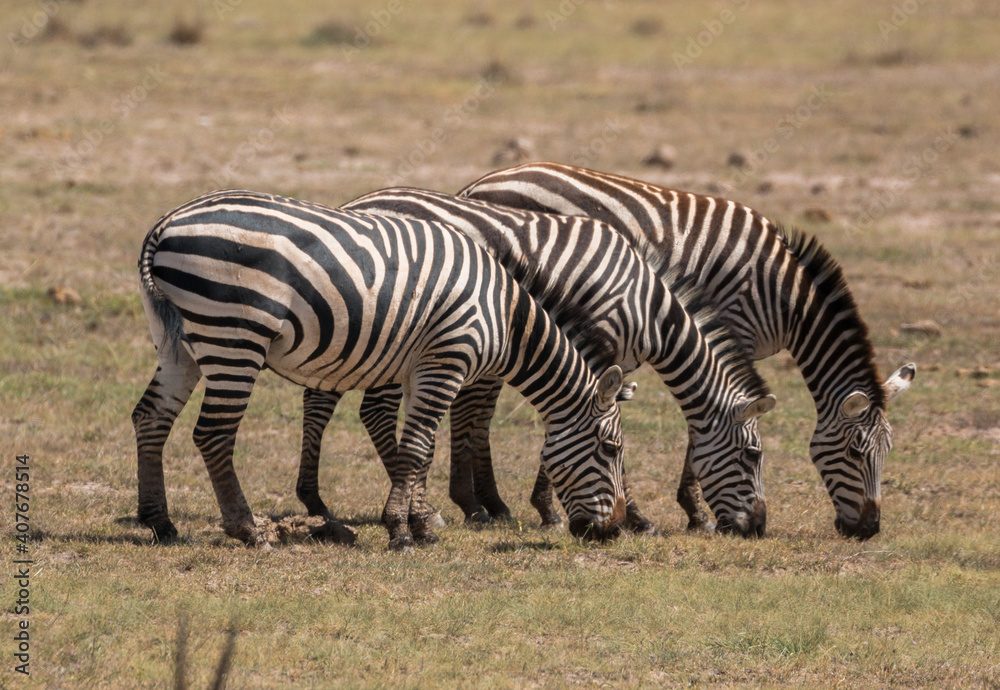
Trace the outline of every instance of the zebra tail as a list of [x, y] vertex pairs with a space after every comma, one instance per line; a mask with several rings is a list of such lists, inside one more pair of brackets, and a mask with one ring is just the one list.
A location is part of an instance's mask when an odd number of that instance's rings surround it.
[[157, 248], [161, 223], [158, 223], [148, 234], [143, 244], [138, 263], [140, 278], [140, 285], [150, 304], [156, 317], [161, 323], [164, 329], [163, 341], [160, 346], [165, 346], [168, 342], [175, 352], [179, 341], [187, 341], [187, 337], [183, 330], [183, 318], [179, 309], [153, 280], [153, 260]]

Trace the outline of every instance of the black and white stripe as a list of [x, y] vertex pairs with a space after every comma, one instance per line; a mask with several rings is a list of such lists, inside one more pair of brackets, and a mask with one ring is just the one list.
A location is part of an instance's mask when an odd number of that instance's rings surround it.
[[[430, 191], [411, 189], [390, 189], [368, 194], [347, 204], [342, 208], [383, 216], [446, 222], [498, 257], [560, 323], [570, 323], [582, 316], [591, 329], [568, 329], [572, 340], [597, 371], [614, 362], [628, 373], [648, 361], [680, 403], [688, 424], [690, 444], [685, 463], [685, 480], [700, 483], [721, 530], [756, 536], [764, 532], [766, 509], [760, 481], [761, 453], [756, 418], [772, 408], [775, 400], [720, 321], [713, 320], [714, 310], [695, 306], [695, 289], [689, 288], [673, 295], [662, 278], [609, 226], [590, 219], [519, 211]], [[489, 428], [501, 383], [484, 381], [460, 393], [452, 407], [452, 497], [470, 519], [511, 515], [496, 490], [489, 449]], [[320, 437], [330, 406], [319, 404], [324, 394], [308, 392], [305, 397], [305, 430], [303, 444], [303, 468], [310, 468], [305, 484], [314, 489]], [[369, 416], [366, 423], [378, 448], [391, 453], [396, 412], [387, 404], [380, 422]], [[531, 500], [547, 525], [558, 521], [542, 472]], [[630, 500], [628, 518], [634, 528], [652, 527]], [[323, 512], [322, 503], [314, 492], [304, 500], [312, 512]], [[378, 408], [370, 392], [363, 407]], [[611, 343], [610, 360], [605, 362], [604, 343]]]
[[605, 221], [627, 236], [632, 245], [651, 262], [664, 261], [680, 275], [693, 276], [717, 302], [746, 349], [757, 360], [787, 348], [799, 366], [814, 399], [819, 417], [809, 451], [835, 505], [837, 530], [846, 535], [867, 538], [878, 532], [880, 524], [880, 480], [883, 463], [891, 446], [892, 432], [886, 418], [886, 405], [893, 396], [906, 389], [915, 374], [915, 366], [907, 363], [883, 383], [878, 377], [869, 336], [836, 260], [816, 241], [800, 233], [787, 234], [750, 208], [729, 200], [667, 189], [628, 178], [555, 163], [532, 163], [488, 174], [461, 191], [459, 195], [529, 210], [587, 216]]
[[540, 305], [488, 253], [444, 224], [370, 216], [276, 196], [228, 190], [203, 196], [167, 214], [148, 233], [139, 260], [142, 298], [158, 354], [159, 368], [133, 413], [138, 449], [139, 517], [161, 541], [177, 535], [167, 513], [161, 453], [173, 422], [202, 375], [207, 389], [193, 437], [206, 462], [228, 534], [252, 544], [264, 541], [233, 470], [232, 455], [237, 430], [258, 374], [266, 366], [292, 382], [317, 390], [338, 391], [401, 384], [406, 418], [397, 452], [388, 467], [392, 486], [383, 515], [393, 549], [436, 540], [425, 520], [429, 512], [419, 489], [429, 464], [434, 432], [463, 384], [485, 376], [506, 380], [538, 409], [547, 430], [540, 458], [569, 514], [573, 534], [601, 538], [613, 535], [624, 516], [621, 428], [616, 396], [622, 388], [621, 369], [612, 366], [598, 379]]

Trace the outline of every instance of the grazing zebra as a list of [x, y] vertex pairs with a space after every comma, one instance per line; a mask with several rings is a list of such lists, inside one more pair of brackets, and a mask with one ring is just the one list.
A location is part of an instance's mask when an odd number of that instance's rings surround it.
[[[880, 530], [880, 479], [885, 458], [891, 447], [892, 431], [885, 414], [888, 401], [908, 387], [915, 374], [915, 364], [905, 364], [882, 384], [876, 369], [872, 344], [838, 263], [816, 239], [797, 232], [788, 234], [753, 210], [732, 201], [662, 188], [636, 180], [556, 163], [531, 163], [489, 174], [461, 190], [460, 195], [529, 210], [587, 216], [600, 219], [626, 235], [634, 247], [651, 262], [664, 261], [680, 275], [693, 275], [717, 302], [750, 356], [761, 360], [787, 348], [798, 365], [817, 407], [817, 424], [809, 450], [836, 508], [836, 528], [842, 535], [868, 539]], [[680, 488], [679, 499], [688, 508], [693, 528], [708, 520], [699, 506], [695, 484]]]
[[282, 197], [242, 191], [222, 191], [200, 197], [163, 216], [148, 233], [139, 258], [142, 299], [158, 354], [158, 369], [133, 413], [138, 452], [139, 518], [161, 541], [177, 536], [167, 512], [162, 463], [163, 446], [173, 422], [202, 375], [207, 387], [193, 438], [205, 461], [221, 510], [226, 533], [253, 545], [264, 541], [241, 490], [232, 463], [234, 440], [257, 376], [265, 366], [294, 383], [320, 390], [364, 389], [396, 382], [404, 388], [406, 417], [397, 455], [387, 467], [392, 485], [382, 518], [394, 550], [437, 540], [426, 523], [427, 507], [419, 488], [430, 461], [428, 452], [440, 421], [463, 384], [487, 375], [505, 380], [535, 405], [547, 429], [540, 459], [569, 515], [571, 533], [592, 538], [613, 537], [625, 513], [622, 471], [623, 445], [616, 397], [622, 388], [622, 370], [613, 365], [597, 379], [551, 318], [487, 251], [443, 224], [375, 217]]
[[[406, 188], [382, 190], [361, 197], [341, 207], [367, 214], [443, 222], [467, 235], [516, 271], [521, 264], [534, 266], [531, 276], [515, 275], [557, 320], [583, 312], [587, 322], [605, 331], [616, 347], [615, 362], [628, 373], [648, 361], [680, 403], [689, 427], [690, 442], [684, 472], [704, 487], [706, 498], [718, 517], [719, 529], [747, 535], [763, 535], [767, 516], [760, 483], [761, 447], [756, 418], [774, 407], [774, 398], [721, 323], [708, 318], [715, 310], [701, 309], [690, 313], [691, 289], [673, 296], [665, 283], [617, 231], [590, 219], [523, 212], [430, 191]], [[452, 406], [452, 468], [450, 496], [472, 520], [486, 516], [510, 518], [510, 512], [497, 493], [490, 457], [489, 428], [502, 382], [494, 379], [462, 391]], [[320, 438], [332, 411], [325, 394], [308, 390], [304, 397], [303, 471], [311, 494], [303, 501], [323, 513], [316, 486]], [[380, 452], [393, 453], [396, 411], [383, 390], [381, 402], [369, 391], [361, 414]], [[543, 471], [531, 498], [546, 525], [559, 522]], [[631, 501], [627, 502], [627, 522], [638, 531], [652, 531], [652, 525]], [[575, 341], [593, 366], [595, 354], [583, 336]], [[470, 463], [476, 478], [468, 476]]]

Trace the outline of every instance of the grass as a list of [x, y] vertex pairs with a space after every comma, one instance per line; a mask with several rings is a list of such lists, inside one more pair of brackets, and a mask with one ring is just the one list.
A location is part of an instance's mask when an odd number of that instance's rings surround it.
[[[174, 678], [180, 620], [187, 620], [186, 676], [192, 688], [214, 680], [230, 629], [236, 630], [231, 687], [482, 686], [486, 687], [742, 685], [998, 687], [1000, 623], [997, 375], [966, 372], [1000, 362], [1000, 257], [996, 244], [996, 173], [1000, 104], [991, 70], [998, 18], [978, 5], [924, 5], [884, 41], [877, 24], [892, 12], [860, 1], [835, 9], [771, 0], [747, 4], [691, 65], [676, 69], [672, 56], [732, 3], [672, 5], [668, 12], [640, 2], [583, 3], [550, 28], [562, 5], [525, 7], [486, 3], [471, 10], [439, 1], [402, 7], [357, 55], [343, 52], [383, 5], [342, 2], [333, 18], [325, 5], [216, 4], [198, 14], [199, 40], [178, 46], [167, 37], [191, 9], [175, 3], [138, 7], [124, 2], [60, 4], [53, 20], [64, 39], [106, 30], [93, 45], [40, 38], [0, 47], [0, 426], [6, 452], [31, 454], [32, 682], [37, 687], [165, 686]], [[784, 354], [758, 365], [780, 400], [763, 422], [769, 537], [753, 542], [689, 535], [673, 498], [686, 438], [679, 410], [650, 371], [639, 371], [639, 399], [623, 413], [630, 477], [637, 498], [664, 536], [582, 546], [563, 532], [540, 532], [528, 500], [542, 435], [536, 417], [514, 394], [503, 393], [492, 435], [498, 482], [519, 523], [466, 530], [447, 497], [446, 434], [430, 476], [430, 497], [450, 521], [439, 546], [404, 556], [387, 553], [378, 517], [389, 485], [357, 419], [358, 393], [346, 395], [327, 434], [320, 480], [327, 503], [359, 532], [355, 549], [308, 542], [252, 552], [224, 537], [206, 471], [190, 439], [201, 391], [181, 414], [166, 450], [167, 493], [182, 543], [157, 549], [135, 522], [135, 448], [129, 416], [156, 363], [136, 290], [135, 258], [144, 234], [160, 214], [221, 183], [338, 204], [380, 186], [436, 126], [447, 134], [402, 183], [454, 191], [484, 172], [503, 143], [518, 136], [533, 139], [539, 158], [577, 162], [685, 189], [731, 196], [789, 224], [820, 208], [831, 221], [805, 223], [842, 262], [875, 343], [883, 374], [912, 359], [919, 367], [914, 387], [889, 410], [896, 438], [883, 475], [883, 533], [863, 544], [836, 538], [830, 501], [806, 457], [815, 416], [806, 387]], [[255, 513], [279, 518], [304, 512], [294, 496], [302, 392], [264, 373], [237, 441], [236, 468]], [[726, 164], [730, 153], [758, 150], [819, 86], [831, 95], [739, 185]], [[512, 76], [457, 120], [451, 119], [492, 65]], [[957, 137], [928, 167], [910, 168], [947, 128], [973, 127], [976, 137]], [[678, 151], [670, 171], [644, 168], [641, 159], [661, 143]], [[943, 326], [939, 338], [904, 334], [899, 326], [926, 318]], [[79, 291], [81, 303], [57, 306], [46, 294], [56, 284]], [[4, 637], [17, 624], [12, 589], [2, 590]], [[4, 30], [21, 31], [17, 13], [3, 19]], [[24, 685], [4, 669], [0, 687]], [[152, 67], [164, 78], [142, 84]]]

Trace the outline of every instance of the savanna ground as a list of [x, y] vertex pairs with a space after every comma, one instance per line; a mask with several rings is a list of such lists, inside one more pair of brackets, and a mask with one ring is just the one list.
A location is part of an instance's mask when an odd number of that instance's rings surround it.
[[[171, 2], [1, 2], [0, 15], [0, 436], [2, 440], [4, 561], [14, 570], [14, 456], [30, 453], [30, 680], [12, 672], [18, 589], [4, 576], [1, 687], [116, 687], [170, 683], [179, 619], [190, 617], [187, 674], [197, 687], [208, 684], [231, 625], [237, 629], [232, 686], [623, 686], [780, 684], [993, 687], [1000, 685], [1000, 373], [1000, 89], [999, 18], [993, 3], [626, 2], [341, 3]], [[144, 234], [158, 216], [200, 193], [221, 187], [255, 188], [335, 204], [395, 182], [453, 191], [494, 167], [493, 155], [518, 136], [531, 157], [576, 163], [739, 199], [774, 219], [815, 232], [842, 262], [876, 345], [883, 375], [912, 359], [919, 367], [914, 387], [889, 410], [896, 443], [883, 471], [883, 533], [863, 544], [835, 536], [832, 506], [806, 454], [815, 414], [799, 374], [783, 354], [758, 365], [779, 397], [778, 409], [763, 419], [769, 536], [751, 541], [688, 534], [673, 498], [686, 438], [676, 405], [649, 372], [638, 372], [639, 396], [624, 412], [628, 464], [636, 496], [664, 534], [581, 546], [564, 532], [540, 532], [527, 500], [542, 435], [533, 411], [505, 392], [493, 432], [500, 485], [520, 522], [472, 531], [446, 497], [445, 436], [430, 478], [431, 499], [450, 521], [440, 545], [407, 555], [388, 553], [378, 518], [389, 484], [357, 420], [357, 393], [345, 398], [327, 436], [320, 481], [329, 505], [359, 532], [356, 548], [298, 541], [255, 552], [223, 536], [205, 468], [190, 439], [199, 392], [180, 418], [166, 450], [168, 497], [182, 543], [160, 549], [135, 522], [135, 449], [129, 414], [153, 372], [155, 357], [137, 295], [135, 259]], [[254, 512], [277, 519], [304, 512], [294, 496], [302, 391], [265, 373], [240, 433], [236, 463]], [[672, 168], [643, 166], [642, 159], [660, 145], [672, 146]], [[900, 328], [929, 318], [941, 328], [930, 334]]]

